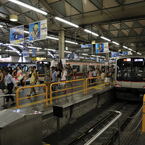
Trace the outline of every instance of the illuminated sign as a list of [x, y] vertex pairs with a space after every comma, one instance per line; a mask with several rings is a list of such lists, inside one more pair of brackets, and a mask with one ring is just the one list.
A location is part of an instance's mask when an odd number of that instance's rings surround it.
[[134, 59], [134, 62], [141, 62], [145, 60], [142, 59]]
[[131, 60], [131, 58], [125, 58], [127, 59], [123, 59], [123, 61], [128, 62], [132, 61]]

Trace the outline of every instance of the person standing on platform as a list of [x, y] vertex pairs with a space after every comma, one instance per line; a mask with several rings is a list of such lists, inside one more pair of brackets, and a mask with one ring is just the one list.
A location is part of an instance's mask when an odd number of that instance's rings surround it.
[[[36, 85], [38, 77], [36, 70], [36, 69], [35, 65], [33, 68], [32, 66], [32, 71], [30, 79], [30, 85]], [[36, 95], [36, 91], [34, 87], [32, 88], [31, 88], [29, 97], [30, 96], [32, 95], [33, 92], [35, 96]]]
[[4, 79], [4, 74], [2, 69], [0, 69], [0, 91], [1, 89], [3, 93], [5, 88]]
[[7, 93], [5, 93], [9, 95], [6, 96], [6, 108], [8, 106], [9, 102], [10, 98], [12, 102], [11, 106], [15, 105], [14, 98], [11, 94], [13, 93], [13, 90], [16, 84], [13, 78], [12, 79], [12, 75], [7, 71], [9, 70], [5, 70], [4, 72], [5, 76], [4, 80], [6, 88], [7, 88]]

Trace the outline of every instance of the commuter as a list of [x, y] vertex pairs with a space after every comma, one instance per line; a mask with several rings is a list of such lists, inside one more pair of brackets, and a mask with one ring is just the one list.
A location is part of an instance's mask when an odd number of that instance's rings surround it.
[[[57, 82], [57, 68], [56, 67], [52, 67], [52, 82]], [[55, 91], [57, 87], [57, 85], [53, 85], [53, 89], [52, 87], [53, 91]]]
[[57, 82], [57, 68], [56, 67], [52, 67], [52, 82]]
[[[38, 75], [36, 71], [36, 67], [34, 66], [33, 65], [30, 79], [30, 85], [36, 85], [38, 77]], [[30, 95], [31, 97], [32, 93], [35, 95], [36, 95], [36, 91], [34, 87], [32, 88], [31, 88], [29, 97]]]
[[5, 87], [4, 81], [4, 77], [5, 77], [2, 69], [0, 69], [0, 90], [4, 91]]
[[[92, 72], [92, 77], [97, 77], [97, 73], [95, 67]], [[96, 78], [94, 78], [93, 80], [92, 78], [92, 83], [96, 82]]]
[[105, 78], [105, 74], [104, 71], [102, 71], [101, 75], [101, 79], [103, 82]]
[[13, 93], [13, 90], [16, 85], [16, 84], [13, 78], [12, 77], [12, 76], [9, 72], [8, 70], [4, 70], [5, 78], [4, 79], [5, 85], [7, 89], [7, 93], [5, 93], [9, 95], [7, 96], [6, 97], [6, 107], [8, 107], [9, 100], [11, 99], [12, 103], [11, 106], [15, 105], [14, 98], [11, 94]]
[[62, 81], [66, 81], [67, 79], [67, 71], [65, 67], [62, 71], [61, 80]]
[[73, 70], [70, 65], [69, 63], [67, 66], [67, 80], [72, 80], [73, 78]]
[[52, 74], [50, 68], [50, 64], [51, 63], [45, 65], [45, 75], [44, 79], [46, 84], [50, 84], [51, 80], [51, 78]]

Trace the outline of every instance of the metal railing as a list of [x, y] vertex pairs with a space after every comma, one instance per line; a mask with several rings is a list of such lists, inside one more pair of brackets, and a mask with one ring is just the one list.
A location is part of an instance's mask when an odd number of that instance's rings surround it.
[[118, 115], [111, 121], [103, 128], [89, 140], [83, 145], [90, 145], [91, 144], [99, 137], [110, 127], [121, 117], [122, 113], [119, 111], [115, 111]]
[[[100, 78], [101, 77], [92, 77], [90, 78], [78, 79], [74, 80], [55, 82], [53, 82], [49, 84], [44, 84], [28, 86], [20, 87], [16, 90], [16, 106], [17, 108], [21, 108], [29, 106], [36, 105], [41, 103], [45, 103], [46, 105], [51, 104], [54, 102], [52, 101], [63, 97], [69, 97], [73, 95], [77, 95], [80, 94], [84, 96], [85, 95], [89, 94], [94, 88], [96, 89], [100, 89], [106, 85]], [[33, 96], [32, 93], [30, 96], [30, 92], [33, 92]]]
[[[30, 106], [42, 103], [45, 103], [47, 105], [49, 100], [51, 100], [48, 97], [49, 93], [48, 95], [48, 86], [44, 84], [39, 84], [41, 85], [35, 85], [29, 86], [19, 87], [16, 91], [16, 106], [17, 108], [21, 108]], [[31, 92], [34, 93], [32, 92], [37, 92], [37, 94], [30, 94]]]

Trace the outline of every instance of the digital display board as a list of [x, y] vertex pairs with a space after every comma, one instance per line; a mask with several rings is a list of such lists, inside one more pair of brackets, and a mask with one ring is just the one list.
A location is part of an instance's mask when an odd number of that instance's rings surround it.
[[134, 62], [141, 62], [145, 61], [141, 58], [137, 58], [139, 59], [134, 59]]

